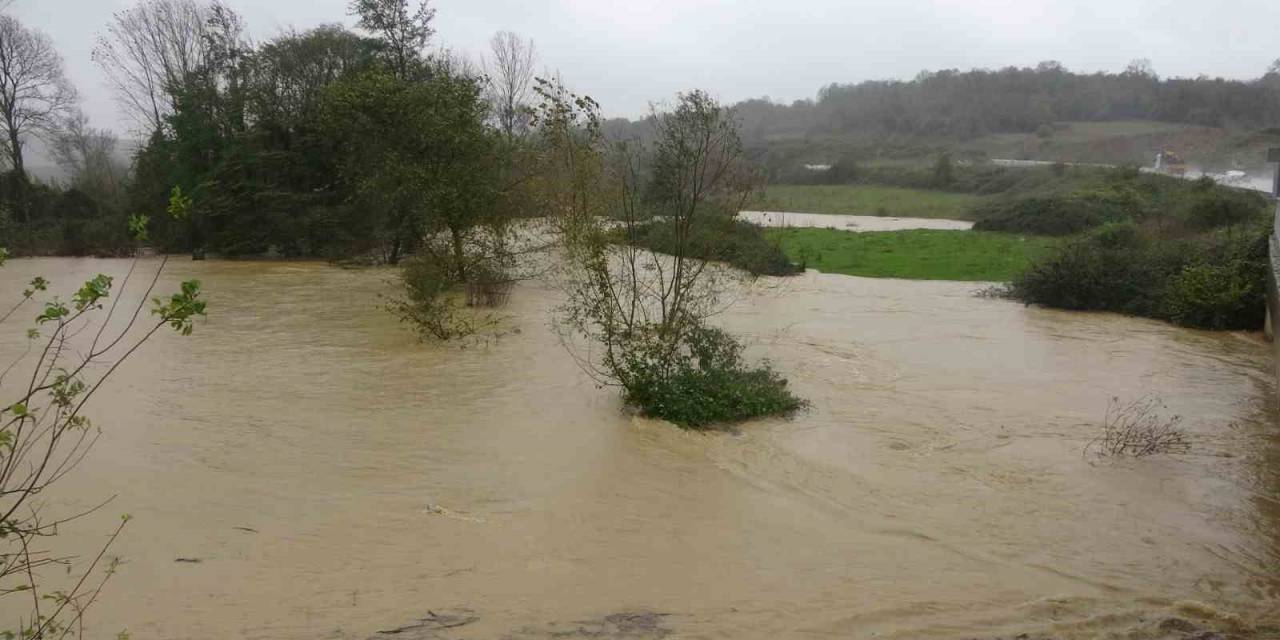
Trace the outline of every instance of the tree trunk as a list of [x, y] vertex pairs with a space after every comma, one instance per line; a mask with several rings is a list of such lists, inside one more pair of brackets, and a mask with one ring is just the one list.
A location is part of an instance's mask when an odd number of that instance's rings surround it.
[[464, 249], [462, 234], [460, 228], [450, 228], [451, 235], [455, 273], [458, 281], [463, 283], [466, 279], [466, 273]]
[[27, 179], [21, 141], [17, 131], [11, 127], [9, 131], [10, 151], [13, 170], [13, 177], [14, 201], [20, 217], [24, 224], [30, 224], [30, 213], [26, 201]]
[[398, 233], [393, 240], [390, 253], [388, 257], [388, 263], [391, 265], [395, 265], [399, 264], [402, 245], [402, 241]]

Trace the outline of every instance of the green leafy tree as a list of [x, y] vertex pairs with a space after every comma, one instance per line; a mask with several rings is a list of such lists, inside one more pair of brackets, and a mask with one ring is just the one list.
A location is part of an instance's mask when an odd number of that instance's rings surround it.
[[421, 0], [416, 7], [411, 7], [409, 0], [352, 0], [349, 11], [358, 17], [359, 27], [376, 35], [384, 44], [383, 54], [396, 79], [408, 80], [427, 68], [423, 64], [422, 54], [435, 30], [430, 26], [436, 11], [429, 7], [427, 0]]
[[[486, 108], [476, 79], [441, 71], [420, 82], [405, 82], [388, 73], [370, 72], [330, 87], [324, 98], [325, 130], [347, 150], [338, 167], [345, 189], [355, 204], [369, 213], [368, 219], [383, 242], [385, 259], [394, 265], [406, 254], [425, 248], [448, 260], [451, 274], [462, 281], [468, 272], [467, 245], [478, 238], [474, 234], [491, 221], [498, 188], [494, 153], [495, 133], [485, 126]], [[447, 241], [443, 247], [423, 241], [443, 233]]]

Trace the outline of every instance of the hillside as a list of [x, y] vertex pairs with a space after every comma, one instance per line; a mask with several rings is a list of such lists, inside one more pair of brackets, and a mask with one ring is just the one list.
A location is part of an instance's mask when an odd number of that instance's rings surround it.
[[[1209, 171], [1239, 170], [1262, 172], [1266, 147], [1280, 145], [1280, 74], [1273, 72], [1249, 81], [1214, 78], [1161, 78], [1139, 61], [1120, 73], [1076, 74], [1051, 61], [1032, 68], [923, 72], [913, 79], [828, 85], [815, 98], [782, 105], [765, 99], [748, 100], [735, 105], [749, 151], [768, 168], [774, 182], [804, 181], [805, 164], [918, 164], [931, 161], [944, 152], [972, 160], [1004, 158], [1113, 164], [1150, 165], [1159, 150], [1173, 150], [1194, 166]], [[639, 123], [626, 127], [615, 123], [612, 130], [631, 133]]]

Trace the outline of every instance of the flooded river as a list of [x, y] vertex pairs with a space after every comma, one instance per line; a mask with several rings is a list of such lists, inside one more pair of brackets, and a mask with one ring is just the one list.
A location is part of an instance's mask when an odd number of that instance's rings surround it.
[[[722, 322], [748, 339], [752, 355], [769, 357], [813, 407], [795, 418], [748, 423], [736, 433], [697, 434], [622, 414], [617, 396], [583, 376], [547, 324], [557, 293], [539, 282], [518, 287], [507, 310], [513, 332], [482, 345], [421, 345], [378, 305], [390, 273], [303, 263], [179, 262], [163, 281], [199, 277], [207, 290], [211, 313], [190, 338], [159, 335], [91, 407], [105, 434], [56, 499], [68, 509], [114, 495], [116, 500], [63, 535], [84, 547], [101, 542], [121, 512], [134, 517], [113, 551], [125, 561], [89, 620], [99, 638], [126, 628], [134, 640], [226, 638], [295, 639], [577, 637], [628, 631], [630, 637], [982, 638], [1017, 635], [1153, 637], [1184, 624], [1263, 637], [1257, 625], [1280, 624], [1280, 447], [1269, 347], [1256, 335], [1188, 331], [1148, 320], [1046, 310], [973, 296], [974, 284], [863, 279], [813, 273], [746, 291]], [[1081, 454], [1113, 396], [1127, 399], [1157, 393], [1193, 432], [1190, 455], [1111, 462], [1090, 461]], [[40, 272], [64, 289], [98, 271], [123, 272], [124, 261], [13, 260], [0, 271], [0, 299], [11, 299], [27, 276]], [[21, 344], [6, 334], [0, 348]]]

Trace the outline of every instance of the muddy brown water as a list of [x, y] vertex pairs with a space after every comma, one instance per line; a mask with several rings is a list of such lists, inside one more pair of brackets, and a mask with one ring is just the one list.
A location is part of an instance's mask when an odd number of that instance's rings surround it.
[[[1141, 319], [1045, 310], [975, 296], [973, 284], [865, 279], [813, 273], [746, 291], [722, 322], [748, 339], [751, 355], [769, 357], [813, 407], [795, 418], [750, 422], [735, 433], [697, 434], [623, 414], [617, 396], [583, 376], [547, 324], [557, 293], [536, 281], [518, 287], [507, 310], [511, 333], [482, 345], [421, 345], [377, 305], [389, 272], [302, 264], [176, 260], [161, 285], [199, 277], [208, 292], [210, 315], [189, 339], [163, 334], [126, 366], [90, 411], [104, 433], [89, 458], [50, 500], [64, 510], [116, 495], [110, 506], [67, 529], [61, 541], [83, 550], [101, 542], [121, 512], [134, 517], [113, 551], [124, 563], [89, 618], [94, 638], [128, 630], [133, 639], [448, 637], [756, 637], [955, 638], [1042, 634], [1056, 637], [1143, 636], [1153, 622], [1169, 619], [1261, 637], [1280, 617], [1280, 450], [1269, 347], [1253, 334], [1196, 332]], [[1159, 394], [1194, 434], [1190, 455], [1098, 463], [1080, 455], [1112, 397], [1131, 398]], [[0, 299], [10, 299], [28, 276], [41, 272], [62, 290], [99, 271], [122, 273], [124, 261], [43, 259], [12, 261], [0, 271]], [[18, 344], [9, 331], [0, 344], [7, 353]]]

